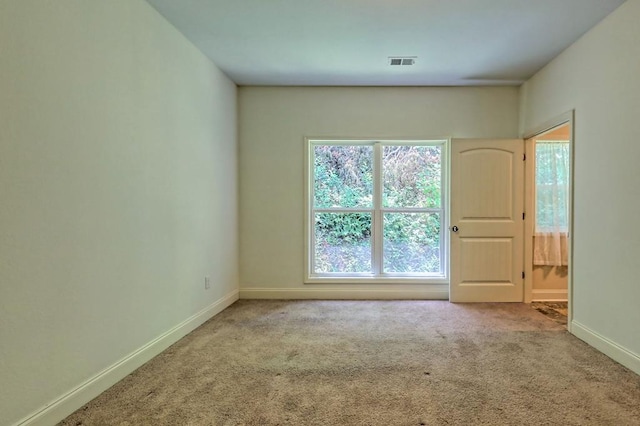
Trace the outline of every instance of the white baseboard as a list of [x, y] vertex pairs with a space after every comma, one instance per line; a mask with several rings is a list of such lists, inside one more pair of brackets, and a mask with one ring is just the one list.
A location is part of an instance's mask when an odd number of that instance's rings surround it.
[[407, 299], [430, 300], [449, 300], [448, 286], [436, 285], [431, 286], [424, 286], [408, 289], [381, 288], [377, 289], [367, 289], [347, 288], [341, 289], [329, 288], [240, 288], [240, 299], [315, 299], [338, 300], [350, 299], [367, 300], [382, 300]]
[[537, 301], [556, 302], [566, 302], [568, 299], [568, 289], [532, 289], [532, 301], [537, 302]]
[[640, 375], [640, 356], [610, 340], [605, 337], [574, 320], [571, 327], [571, 333], [588, 344], [611, 358], [636, 373]]
[[18, 422], [13, 426], [49, 426], [57, 423], [122, 379], [202, 324], [238, 300], [239, 296], [238, 290], [235, 290], [138, 349], [106, 369], [100, 372], [76, 388], [70, 391], [51, 403]]

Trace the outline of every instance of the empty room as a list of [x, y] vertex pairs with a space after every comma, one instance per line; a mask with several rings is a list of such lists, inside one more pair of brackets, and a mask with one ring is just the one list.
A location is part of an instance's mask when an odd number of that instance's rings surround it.
[[0, 426], [114, 425], [640, 425], [640, 281], [635, 267], [640, 255], [640, 233], [631, 219], [640, 217], [638, 119], [640, 111], [640, 0], [181, 0], [0, 0]]

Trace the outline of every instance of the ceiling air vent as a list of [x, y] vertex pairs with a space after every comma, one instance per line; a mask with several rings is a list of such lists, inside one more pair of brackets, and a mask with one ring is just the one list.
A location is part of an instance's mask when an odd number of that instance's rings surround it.
[[389, 57], [389, 65], [394, 66], [407, 66], [414, 65], [416, 57], [415, 56], [413, 57]]

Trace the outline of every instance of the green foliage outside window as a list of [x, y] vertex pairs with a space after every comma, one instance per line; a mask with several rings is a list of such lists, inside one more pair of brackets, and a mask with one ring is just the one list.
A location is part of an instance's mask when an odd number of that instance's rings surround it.
[[[383, 233], [383, 272], [417, 273], [440, 272], [440, 212], [393, 213], [393, 209], [420, 208], [441, 209], [441, 146], [389, 145], [382, 147], [382, 183]], [[373, 209], [374, 174], [373, 169], [374, 153], [372, 145], [314, 145], [314, 209], [336, 208]], [[372, 230], [372, 219], [370, 211], [357, 212], [323, 212], [315, 214], [315, 272], [371, 272]]]

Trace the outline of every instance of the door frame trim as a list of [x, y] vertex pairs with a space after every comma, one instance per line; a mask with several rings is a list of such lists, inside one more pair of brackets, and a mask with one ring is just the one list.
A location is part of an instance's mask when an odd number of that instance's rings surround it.
[[[570, 192], [569, 203], [567, 248], [568, 252], [567, 297], [568, 301], [567, 324], [567, 329], [570, 333], [573, 319], [573, 308], [572, 304], [574, 292], [573, 277], [573, 261], [574, 209], [574, 200], [575, 140], [575, 110], [572, 109], [524, 132], [523, 137], [525, 144], [526, 155], [529, 159], [534, 154], [532, 144], [526, 142], [531, 139], [561, 125], [568, 124], [570, 131], [570, 167], [569, 180]], [[525, 244], [524, 251], [525, 259], [524, 263], [525, 269], [524, 298], [525, 303], [531, 303], [533, 292], [532, 286], [533, 266], [532, 218], [534, 214], [527, 214], [525, 222]], [[531, 162], [526, 162], [525, 167], [524, 189], [525, 193], [525, 212], [532, 208], [532, 198], [527, 191], [532, 191], [532, 188], [527, 188], [526, 183], [532, 181], [527, 178], [531, 177]]]

